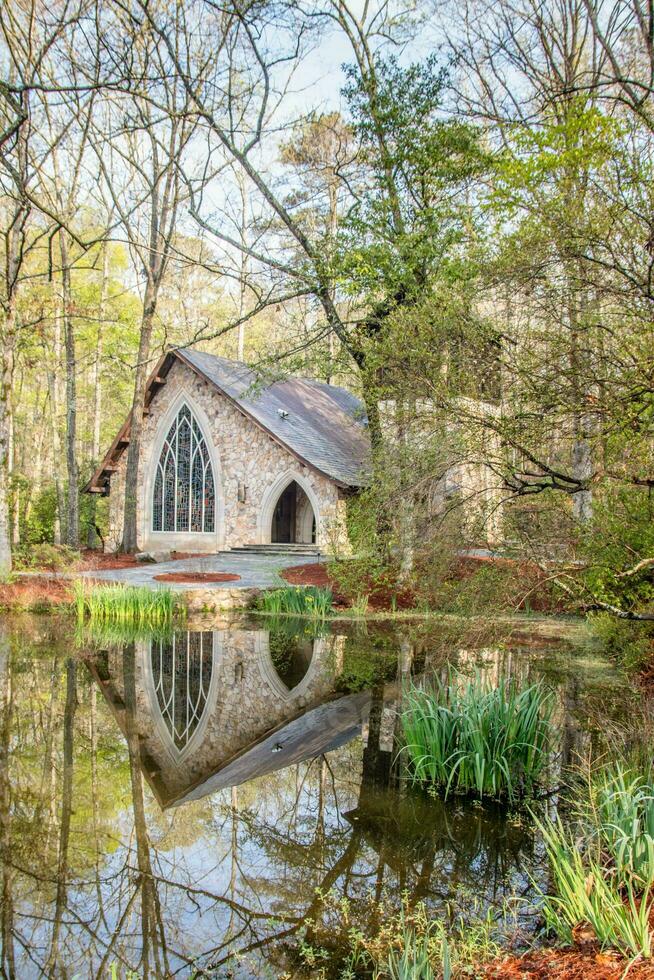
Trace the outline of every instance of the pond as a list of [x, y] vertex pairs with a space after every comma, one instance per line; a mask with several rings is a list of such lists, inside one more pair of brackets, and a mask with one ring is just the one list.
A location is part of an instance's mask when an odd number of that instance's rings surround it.
[[545, 678], [555, 692], [556, 749], [541, 812], [554, 814], [561, 771], [601, 747], [617, 704], [625, 704], [624, 682], [584, 644], [541, 637], [527, 622], [502, 632], [440, 624], [416, 628], [308, 627], [306, 623], [237, 620], [198, 625], [170, 636], [79, 636], [68, 623], [36, 619], [4, 624], [0, 636], [0, 794], [2, 881], [2, 952], [5, 975], [23, 978], [46, 976], [139, 976], [277, 977], [303, 973], [301, 949], [310, 950], [306, 976], [314, 975], [322, 955], [346, 951], [348, 930], [374, 931], [387, 910], [423, 901], [432, 915], [470, 922], [492, 915], [498, 930], [528, 934], [538, 927], [536, 885], [548, 885], [542, 845], [529, 819], [460, 799], [443, 800], [410, 788], [398, 744], [398, 707], [409, 679], [478, 668], [491, 677]]

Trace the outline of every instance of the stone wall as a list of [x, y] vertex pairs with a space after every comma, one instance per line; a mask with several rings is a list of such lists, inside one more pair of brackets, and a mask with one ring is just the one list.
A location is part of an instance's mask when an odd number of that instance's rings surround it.
[[[151, 412], [144, 420], [138, 499], [138, 543], [141, 550], [178, 550], [210, 553], [222, 549], [248, 544], [269, 542], [272, 511], [283, 489], [293, 478], [304, 488], [316, 512], [317, 544], [325, 550], [332, 550], [335, 539], [343, 545], [345, 537], [345, 496], [332, 481], [304, 465], [243, 414], [211, 385], [186, 366], [176, 361], [152, 403]], [[152, 532], [152, 484], [162, 442], [183, 400], [187, 402], [200, 424], [213, 456], [216, 497], [216, 533]], [[111, 477], [109, 548], [116, 549], [122, 536], [126, 456], [124, 451], [117, 470]], [[239, 485], [246, 488], [244, 501], [239, 501]]]

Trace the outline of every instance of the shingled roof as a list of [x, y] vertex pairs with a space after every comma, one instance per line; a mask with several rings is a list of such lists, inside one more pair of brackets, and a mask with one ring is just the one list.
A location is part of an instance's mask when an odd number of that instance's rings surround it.
[[[361, 401], [346, 389], [315, 380], [293, 377], [268, 384], [245, 364], [196, 350], [172, 350], [163, 357], [147, 382], [146, 409], [151, 403], [175, 361], [181, 361], [211, 384], [243, 413], [300, 461], [344, 487], [358, 488], [366, 484], [369, 471], [370, 445], [365, 414]], [[120, 456], [129, 443], [129, 417], [85, 489], [90, 492], [106, 492], [108, 481]]]

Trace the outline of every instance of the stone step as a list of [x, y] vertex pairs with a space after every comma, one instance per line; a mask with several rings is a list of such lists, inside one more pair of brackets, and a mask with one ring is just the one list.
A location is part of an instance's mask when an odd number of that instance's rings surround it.
[[278, 543], [265, 545], [248, 545], [235, 547], [230, 550], [229, 554], [240, 554], [277, 555], [292, 556], [296, 555], [303, 556], [312, 556], [319, 557], [321, 554], [319, 547], [308, 544], [279, 544]]

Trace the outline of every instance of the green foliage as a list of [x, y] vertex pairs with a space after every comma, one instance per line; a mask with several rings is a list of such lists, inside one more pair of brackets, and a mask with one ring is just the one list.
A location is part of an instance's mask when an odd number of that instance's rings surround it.
[[88, 621], [92, 627], [115, 627], [126, 626], [134, 628], [169, 628], [175, 616], [184, 615], [184, 607], [177, 606], [172, 592], [166, 588], [151, 589], [147, 587], [140, 587], [117, 585], [100, 586], [88, 584], [78, 578], [74, 584], [74, 602], [80, 627]]
[[[402, 894], [400, 908], [390, 905], [386, 900], [370, 901], [370, 918], [375, 928], [369, 931], [353, 926], [350, 901], [333, 890], [320, 896], [323, 912], [321, 919], [310, 923], [309, 936], [300, 941], [300, 952], [305, 965], [311, 969], [311, 976], [324, 980], [328, 977], [350, 978], [364, 976], [379, 980], [448, 980], [455, 977], [473, 976], [484, 963], [497, 957], [501, 950], [494, 938], [497, 925], [490, 913], [472, 921], [436, 919], [423, 901], [411, 902], [408, 894]], [[348, 948], [334, 947], [334, 934], [348, 936]]]
[[591, 780], [587, 802], [581, 809], [578, 833], [566, 830], [560, 822], [540, 826], [553, 874], [555, 894], [544, 897], [544, 912], [548, 926], [564, 941], [571, 941], [574, 929], [581, 924], [589, 924], [602, 947], [617, 948], [626, 955], [650, 958], [654, 951], [654, 936], [651, 919], [654, 913], [654, 785], [651, 773], [635, 772], [620, 763], [603, 769]]
[[654, 664], [654, 627], [653, 623], [628, 621], [606, 613], [591, 615], [589, 622], [591, 633], [599, 642], [603, 651], [614, 659], [627, 671], [641, 672]]
[[553, 872], [556, 895], [545, 897], [544, 912], [547, 925], [566, 943], [573, 941], [573, 929], [578, 925], [588, 923], [602, 947], [616, 948], [628, 955], [650, 957], [652, 952], [652, 937], [648, 918], [654, 909], [650, 897], [641, 898], [631, 882], [624, 885], [595, 859], [582, 857], [575, 844], [559, 822], [550, 827], [540, 826]]
[[342, 663], [336, 681], [337, 689], [349, 692], [368, 690], [380, 684], [393, 681], [397, 676], [398, 666], [398, 641], [395, 633], [371, 632], [364, 628], [356, 630], [345, 638]]
[[23, 546], [17, 549], [14, 554], [14, 568], [19, 569], [46, 569], [58, 571], [74, 567], [81, 557], [79, 551], [64, 545], [55, 545], [45, 542], [28, 546]]
[[591, 596], [627, 610], [638, 609], [654, 601], [654, 576], [651, 565], [645, 565], [639, 571], [631, 572], [640, 561], [654, 556], [654, 503], [650, 496], [635, 488], [621, 488], [606, 492], [597, 500], [592, 521], [584, 531], [581, 543], [588, 568], [583, 577]]
[[404, 743], [415, 782], [431, 785], [444, 791], [446, 797], [451, 793], [473, 793], [480, 797], [505, 798], [512, 804], [531, 792], [539, 779], [548, 760], [552, 699], [540, 683], [523, 687], [502, 678], [497, 687], [491, 686], [478, 671], [473, 679], [466, 679], [461, 675], [451, 672], [447, 685], [438, 680], [429, 688], [412, 687], [407, 693], [401, 719]]
[[57, 502], [54, 484], [50, 483], [39, 489], [34, 490], [29, 515], [23, 519], [20, 527], [22, 545], [30, 545], [53, 541]]
[[338, 593], [351, 603], [358, 603], [363, 606], [364, 611], [367, 604], [367, 599], [377, 588], [387, 588], [391, 582], [392, 570], [385, 566], [379, 555], [369, 554], [364, 557], [336, 559], [330, 562], [327, 567], [328, 574], [335, 584]]
[[[386, 962], [380, 972], [380, 976], [387, 976], [392, 980], [436, 980], [436, 974], [432, 966], [433, 954], [430, 950], [430, 938], [433, 944], [434, 936], [426, 935], [419, 935], [413, 930], [402, 924], [401, 949], [393, 949], [389, 952]], [[440, 956], [443, 980], [451, 980], [452, 973], [448, 940], [441, 926], [440, 931], [437, 927], [433, 932], [440, 932], [439, 939], [442, 947]]]
[[389, 307], [417, 300], [427, 286], [429, 272], [456, 260], [451, 253], [463, 237], [466, 217], [469, 221], [470, 212], [451, 191], [484, 170], [486, 163], [475, 128], [461, 121], [443, 118], [440, 114], [445, 72], [434, 58], [404, 68], [393, 58], [376, 58], [374, 75], [361, 75], [355, 67], [346, 68], [348, 82], [344, 91], [355, 135], [361, 142], [361, 161], [370, 177], [342, 226], [338, 273], [343, 288], [354, 294], [365, 294], [374, 304], [387, 302]]
[[312, 586], [288, 586], [283, 588], [267, 591], [258, 598], [256, 606], [260, 611], [277, 616], [289, 616], [308, 617], [316, 619], [324, 619], [333, 613], [333, 607], [332, 594], [330, 590]]
[[637, 887], [645, 888], [654, 878], [654, 782], [651, 771], [648, 775], [632, 772], [622, 764], [618, 763], [601, 771], [592, 784], [592, 798], [595, 806], [597, 826], [603, 852], [608, 855], [621, 881], [630, 880]]

